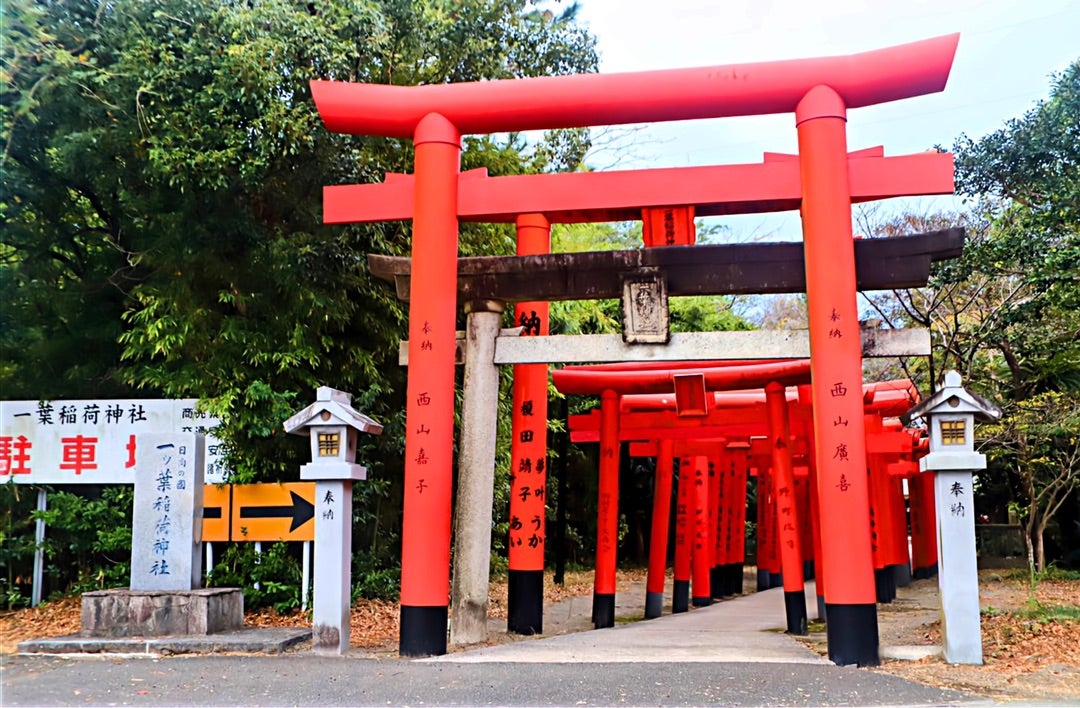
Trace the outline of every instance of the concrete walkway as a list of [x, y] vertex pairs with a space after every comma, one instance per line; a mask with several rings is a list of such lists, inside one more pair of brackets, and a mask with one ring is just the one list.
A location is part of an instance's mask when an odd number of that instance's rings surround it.
[[[783, 632], [785, 621], [784, 597], [782, 587], [719, 602], [684, 613], [617, 625], [612, 628], [520, 641], [502, 645], [459, 651], [422, 661], [445, 663], [612, 663], [718, 662], [827, 664], [831, 663]], [[809, 581], [806, 585], [807, 608], [810, 619], [816, 619], [815, 583]], [[588, 599], [577, 597], [574, 601], [582, 611], [588, 606]], [[558, 605], [544, 610], [558, 613]]]

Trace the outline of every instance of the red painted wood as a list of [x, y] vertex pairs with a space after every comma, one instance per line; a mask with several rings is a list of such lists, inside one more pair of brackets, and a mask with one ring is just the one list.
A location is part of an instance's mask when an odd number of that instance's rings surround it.
[[[546, 538], [547, 438], [548, 386], [548, 364], [519, 364], [514, 366], [511, 458], [512, 483], [509, 507], [510, 520], [508, 568], [517, 571], [540, 571], [544, 569]], [[525, 214], [517, 219], [517, 255], [531, 255], [550, 252], [550, 225], [544, 216], [539, 214]], [[515, 305], [515, 321], [525, 327], [522, 336], [543, 336], [549, 334], [549, 304], [545, 302], [520, 302]]]
[[827, 603], [846, 605], [876, 604], [868, 515], [869, 501], [863, 422], [861, 343], [859, 331], [846, 140], [846, 102], [840, 93], [822, 84], [808, 92], [796, 112], [803, 194], [802, 211], [813, 380], [812, 385], [819, 490], [825, 573], [828, 579]]
[[414, 276], [411, 283], [409, 319], [409, 341], [431, 344], [416, 347], [407, 383], [403, 529], [402, 540], [401, 604], [416, 607], [448, 607], [449, 581], [454, 421], [456, 270], [458, 226], [456, 215], [460, 138], [454, 125], [438, 114], [431, 114], [417, 125], [415, 138], [417, 179], [412, 250]]
[[902, 45], [844, 56], [617, 74], [590, 74], [419, 86], [396, 86], [324, 81], [311, 81], [312, 97], [327, 128], [333, 132], [410, 138], [425, 115], [436, 111], [470, 134], [794, 112], [801, 99], [816, 85], [830, 85], [850, 108], [888, 102], [944, 90], [960, 35], [953, 34]]

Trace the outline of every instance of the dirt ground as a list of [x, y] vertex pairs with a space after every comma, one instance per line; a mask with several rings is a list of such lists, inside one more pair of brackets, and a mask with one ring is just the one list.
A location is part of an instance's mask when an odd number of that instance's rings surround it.
[[[950, 665], [939, 656], [918, 661], [886, 661], [876, 670], [934, 686], [968, 691], [1000, 701], [1080, 701], [1080, 580], [1042, 580], [1032, 590], [1027, 580], [1010, 571], [980, 571], [980, 597], [984, 666]], [[880, 645], [941, 645], [939, 592], [936, 579], [915, 581], [897, 591], [897, 598], [891, 603], [878, 605]], [[1050, 608], [1066, 608], [1058, 618]], [[823, 633], [813, 637], [823, 643]]]
[[[1080, 581], [1043, 580], [1032, 591], [1026, 580], [1009, 571], [980, 573], [984, 666], [947, 665], [940, 656], [916, 661], [886, 661], [875, 669], [929, 685], [962, 690], [1001, 701], [1080, 701]], [[894, 602], [878, 605], [879, 633], [881, 646], [940, 645], [941, 641], [937, 579], [916, 581], [898, 590]], [[34, 608], [0, 614], [0, 653], [13, 653], [21, 640], [77, 633], [80, 625], [80, 598], [69, 598]], [[361, 600], [353, 607], [351, 629], [353, 655], [391, 657], [396, 655], [399, 609], [395, 602]], [[580, 612], [592, 594], [592, 572], [571, 572], [563, 586], [555, 585], [549, 574], [545, 579], [545, 604], [554, 611], [545, 610], [544, 637], [591, 628], [587, 613]], [[492, 582], [489, 612], [492, 618], [490, 644], [524, 640], [505, 632], [506, 582]], [[310, 626], [309, 616], [297, 612], [281, 616], [271, 611], [249, 612], [244, 619], [249, 626]], [[624, 597], [644, 596], [644, 570], [619, 571], [619, 594]], [[823, 654], [827, 651], [823, 627], [813, 624], [805, 643]], [[636, 606], [622, 609], [627, 621], [641, 614]], [[1051, 619], [1053, 607], [1072, 608]], [[748, 569], [746, 587], [753, 588], [753, 569]], [[564, 612], [565, 608], [577, 606], [578, 612]]]

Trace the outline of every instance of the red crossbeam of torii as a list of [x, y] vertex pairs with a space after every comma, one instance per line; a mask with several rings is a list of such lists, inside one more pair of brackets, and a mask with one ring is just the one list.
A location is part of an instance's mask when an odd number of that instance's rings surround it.
[[[751, 164], [489, 177], [485, 167], [461, 173], [458, 184], [457, 216], [464, 221], [511, 223], [521, 214], [542, 213], [552, 223], [616, 221], [641, 219], [641, 208], [693, 206], [695, 217], [797, 210], [802, 202], [798, 156], [766, 152], [762, 164]], [[863, 202], [895, 197], [946, 194], [953, 193], [953, 155], [933, 152], [885, 158], [883, 148], [877, 147], [848, 153], [852, 202]], [[382, 184], [324, 186], [324, 223], [365, 223], [412, 219], [416, 179], [411, 175], [388, 173]]]
[[783, 113], [794, 112], [799, 102], [816, 86], [827, 85], [841, 97], [848, 108], [858, 108], [943, 91], [960, 35], [953, 34], [853, 55], [646, 72], [577, 75], [407, 87], [325, 81], [313, 81], [310, 88], [326, 127], [333, 132], [412, 138], [420, 121], [435, 112], [453, 124], [461, 134], [476, 134]]

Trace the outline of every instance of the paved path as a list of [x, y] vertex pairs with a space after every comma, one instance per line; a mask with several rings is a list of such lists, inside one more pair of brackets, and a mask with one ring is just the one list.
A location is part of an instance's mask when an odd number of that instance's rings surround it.
[[[306, 651], [276, 656], [185, 656], [170, 658], [121, 658], [107, 655], [76, 659], [39, 656], [0, 657], [0, 706], [186, 706], [493, 705], [518, 706], [691, 705], [757, 706], [946, 705], [972, 704], [971, 697], [959, 692], [939, 690], [873, 671], [831, 665], [782, 632], [765, 630], [783, 626], [783, 591], [774, 590], [720, 603], [676, 616], [620, 625], [615, 628], [527, 640], [475, 650], [458, 650], [442, 658], [421, 660], [318, 657]], [[551, 624], [565, 627], [589, 613], [589, 601], [580, 598], [551, 607], [551, 612], [567, 611], [567, 616]], [[640, 616], [633, 595], [627, 592], [619, 616]]]
[[[488, 663], [492, 662], [543, 663], [561, 662], [592, 663], [722, 662], [823, 664], [830, 663], [781, 630], [785, 627], [784, 597], [782, 587], [720, 602], [685, 613], [626, 624], [618, 624], [612, 628], [523, 641], [478, 649], [460, 651], [424, 661], [448, 663]], [[816, 619], [815, 585], [811, 581], [806, 587], [808, 613], [811, 619]], [[583, 613], [589, 610], [588, 599], [576, 598], [570, 605]], [[558, 605], [545, 610], [545, 618], [562, 610]], [[641, 616], [639, 603], [627, 608]]]

